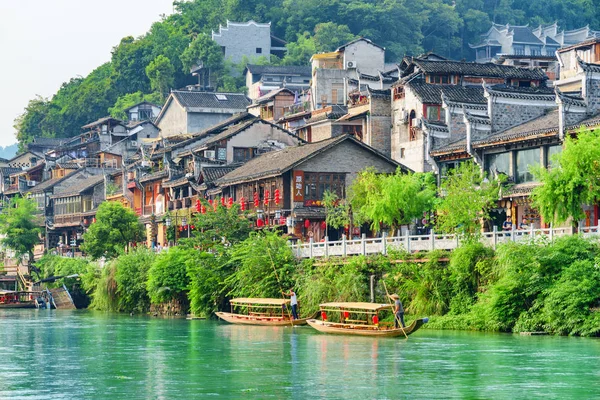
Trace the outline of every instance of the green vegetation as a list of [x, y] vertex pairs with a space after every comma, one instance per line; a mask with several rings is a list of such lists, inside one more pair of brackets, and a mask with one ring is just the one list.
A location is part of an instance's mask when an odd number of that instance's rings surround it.
[[137, 215], [130, 209], [124, 207], [120, 202], [113, 202], [105, 201], [99, 207], [96, 216], [96, 220], [83, 235], [84, 241], [82, 249], [94, 259], [103, 257], [108, 258], [113, 258], [122, 253], [127, 249], [130, 243], [139, 241], [143, 239], [145, 231], [143, 226], [139, 221]]
[[416, 55], [430, 50], [453, 59], [470, 58], [472, 51], [467, 44], [479, 42], [479, 35], [487, 31], [492, 23], [536, 26], [540, 24], [558, 22], [562, 28], [573, 29], [588, 25], [593, 29], [599, 29], [599, 9], [586, 0], [535, 0], [527, 2], [517, 2], [510, 0], [416, 0], [409, 2], [402, 0], [376, 1], [372, 0], [328, 1], [302, 0], [254, 0], [241, 2], [237, 0], [174, 1], [175, 13], [153, 24], [150, 31], [138, 38], [126, 37], [113, 48], [111, 60], [83, 78], [74, 78], [64, 84], [51, 99], [38, 97], [30, 101], [23, 114], [15, 122], [20, 149], [37, 137], [70, 137], [80, 133], [80, 127], [109, 113], [115, 117], [124, 118], [123, 107], [131, 97], [157, 102], [166, 94], [168, 87], [180, 88], [195, 81], [189, 70], [200, 59], [212, 69], [211, 83], [214, 87], [230, 91], [243, 89], [244, 83], [229, 73], [234, 67], [223, 61], [220, 49], [208, 36], [228, 21], [246, 21], [271, 22], [272, 35], [287, 40], [288, 54], [281, 60], [272, 59], [266, 61], [288, 65], [306, 64], [313, 53], [333, 50], [340, 45], [359, 36], [366, 37], [385, 47], [388, 61], [397, 62], [406, 54]]
[[39, 243], [39, 235], [41, 231], [40, 225], [36, 224], [37, 205], [35, 201], [31, 199], [15, 196], [10, 200], [7, 208], [0, 213], [0, 234], [4, 235], [0, 242], [4, 246], [13, 250], [17, 259], [21, 262], [26, 255], [29, 265], [33, 259], [33, 252], [35, 245]]

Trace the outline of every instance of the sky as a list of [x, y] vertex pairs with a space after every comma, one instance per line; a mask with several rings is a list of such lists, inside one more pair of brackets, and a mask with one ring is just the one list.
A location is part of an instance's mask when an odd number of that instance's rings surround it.
[[125, 36], [140, 36], [147, 32], [153, 22], [160, 20], [160, 14], [171, 14], [173, 0], [0, 0], [0, 147], [16, 143], [13, 123], [15, 118], [22, 113], [29, 100], [39, 95], [50, 98], [63, 83], [78, 75], [85, 76], [97, 67], [110, 60], [111, 50]]

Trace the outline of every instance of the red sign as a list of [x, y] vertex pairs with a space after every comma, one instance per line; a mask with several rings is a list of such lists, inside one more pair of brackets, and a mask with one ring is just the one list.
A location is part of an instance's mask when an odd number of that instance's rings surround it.
[[304, 171], [293, 171], [293, 183], [292, 181], [293, 189], [293, 202], [304, 202]]

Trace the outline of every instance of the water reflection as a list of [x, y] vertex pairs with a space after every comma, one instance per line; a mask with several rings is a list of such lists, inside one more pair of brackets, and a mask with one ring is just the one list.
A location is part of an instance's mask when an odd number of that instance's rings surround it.
[[600, 340], [450, 332], [420, 331], [408, 339], [341, 336], [320, 334], [307, 327], [259, 327], [230, 325], [211, 321], [170, 320], [86, 312], [28, 311], [0, 312], [0, 399], [59, 398], [162, 399], [197, 398], [217, 395], [226, 398], [336, 398], [353, 399], [376, 398], [537, 398], [541, 397], [594, 398], [600, 391], [600, 381], [597, 367], [600, 362]]

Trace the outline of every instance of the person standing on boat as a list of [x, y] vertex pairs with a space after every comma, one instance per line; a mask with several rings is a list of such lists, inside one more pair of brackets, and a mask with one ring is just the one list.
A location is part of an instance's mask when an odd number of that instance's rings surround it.
[[298, 305], [296, 293], [291, 289], [289, 289], [291, 290], [287, 293], [284, 292], [283, 294], [290, 297], [290, 303], [292, 312], [292, 316], [294, 320], [298, 320], [298, 310], [297, 312]]
[[404, 311], [402, 303], [400, 300], [398, 295], [394, 293], [395, 294], [389, 295], [390, 298], [394, 300], [394, 304], [395, 324], [395, 328], [399, 328], [399, 321], [404, 329], [405, 325], [404, 318]]

